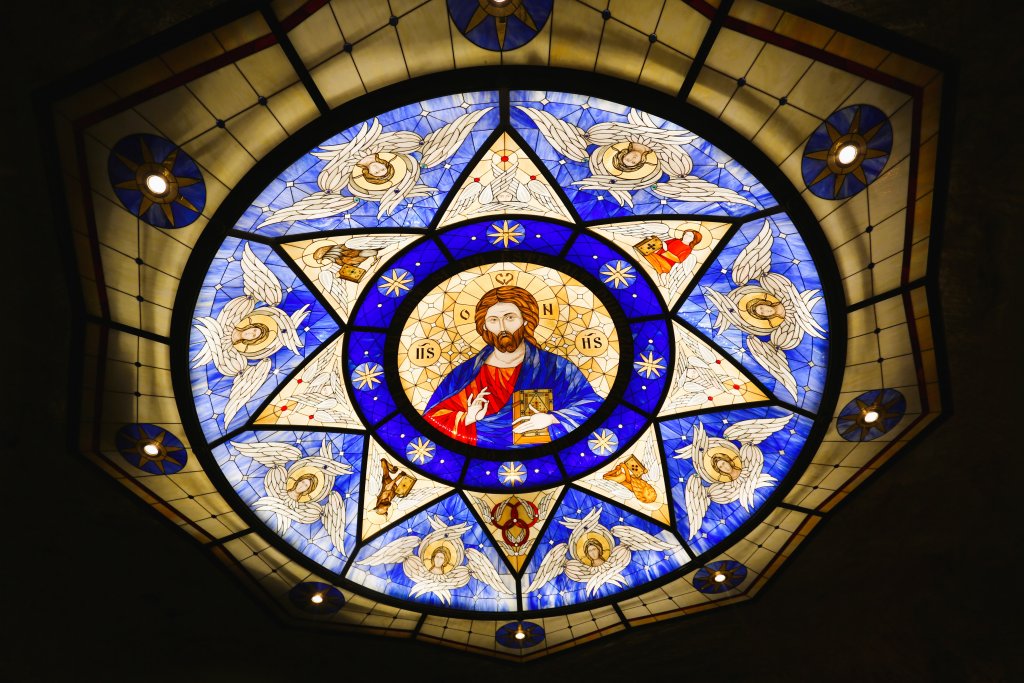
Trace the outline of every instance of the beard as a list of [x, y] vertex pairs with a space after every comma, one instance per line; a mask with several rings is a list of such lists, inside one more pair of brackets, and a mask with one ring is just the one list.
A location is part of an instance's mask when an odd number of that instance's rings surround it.
[[504, 353], [509, 353], [516, 350], [525, 341], [526, 329], [523, 325], [513, 333], [504, 332], [496, 334], [486, 329], [482, 331], [481, 336], [485, 343]]

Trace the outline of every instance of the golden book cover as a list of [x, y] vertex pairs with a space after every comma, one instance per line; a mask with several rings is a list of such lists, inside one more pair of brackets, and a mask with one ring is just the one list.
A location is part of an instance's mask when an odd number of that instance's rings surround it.
[[[550, 413], [553, 409], [553, 392], [549, 389], [528, 389], [515, 391], [513, 395], [513, 422], [522, 417], [527, 417], [539, 412]], [[533, 444], [550, 442], [550, 436], [548, 428], [537, 430], [532, 430], [521, 433], [513, 433], [513, 444]]]

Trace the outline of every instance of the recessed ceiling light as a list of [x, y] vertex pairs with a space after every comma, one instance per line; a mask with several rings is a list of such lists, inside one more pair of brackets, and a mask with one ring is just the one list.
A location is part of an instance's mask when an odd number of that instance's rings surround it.
[[159, 455], [160, 451], [159, 446], [154, 443], [151, 442], [144, 444], [142, 449], [145, 454], [150, 456], [154, 456]]
[[852, 164], [857, 158], [859, 151], [857, 146], [853, 144], [847, 144], [840, 147], [836, 155], [836, 158], [839, 164], [846, 166]]
[[879, 413], [874, 410], [870, 410], [865, 413], [863, 417], [863, 421], [868, 424], [873, 423], [879, 419]]
[[723, 572], [717, 571], [714, 575], [714, 582], [721, 583], [726, 581], [727, 577]]
[[321, 604], [323, 601], [323, 597], [321, 593], [315, 593], [310, 599], [312, 603], [317, 604]]
[[148, 190], [156, 195], [163, 195], [169, 190], [169, 183], [162, 175], [156, 174], [151, 174], [145, 177], [145, 183]]
[[526, 634], [520, 625], [514, 635], [515, 640], [522, 640], [526, 638]]

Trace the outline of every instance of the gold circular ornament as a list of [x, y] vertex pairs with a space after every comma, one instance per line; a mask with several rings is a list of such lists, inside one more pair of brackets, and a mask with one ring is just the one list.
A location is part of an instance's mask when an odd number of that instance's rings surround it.
[[[575, 556], [581, 562], [591, 567], [595, 566], [596, 560], [600, 559], [602, 564], [609, 559], [614, 542], [611, 536], [607, 531], [599, 530], [587, 532], [578, 539], [575, 545]], [[599, 548], [599, 553], [597, 558], [591, 558], [587, 551], [591, 547]]]
[[353, 166], [351, 173], [351, 184], [364, 193], [376, 195], [399, 184], [409, 172], [408, 162], [406, 156], [387, 152], [381, 152], [361, 159]]
[[709, 448], [702, 456], [704, 469], [711, 478], [718, 482], [725, 483], [735, 481], [742, 471], [742, 462], [738, 453], [734, 448], [723, 445], [717, 445]]
[[609, 342], [608, 337], [602, 330], [595, 328], [590, 328], [576, 335], [574, 344], [577, 351], [585, 356], [592, 357], [603, 355], [609, 349]]
[[438, 363], [441, 359], [441, 348], [439, 343], [432, 339], [423, 339], [414, 342], [410, 348], [408, 354], [410, 362], [417, 367], [426, 367]]
[[305, 465], [300, 461], [289, 468], [285, 489], [287, 494], [298, 503], [317, 502], [325, 497], [328, 492], [328, 478], [321, 469], [310, 465]]
[[[866, 139], [857, 132], [851, 132], [836, 139], [830, 147], [826, 160], [827, 165], [832, 174], [843, 175], [848, 174], [859, 168], [864, 159], [868, 147]], [[857, 151], [850, 161], [844, 162], [842, 159], [844, 148], [854, 147]]]
[[639, 143], [629, 142], [619, 142], [605, 148], [601, 158], [604, 170], [611, 175], [624, 179], [631, 180], [645, 178], [660, 171], [660, 163], [656, 153], [650, 148]]
[[434, 557], [439, 553], [444, 556], [444, 561], [440, 568], [442, 574], [447, 574], [460, 564], [462, 559], [462, 553], [458, 551], [453, 542], [447, 539], [441, 539], [425, 546], [420, 554], [420, 558], [428, 572], [435, 568], [434, 561]]
[[279, 335], [279, 327], [277, 322], [272, 316], [260, 313], [256, 311], [238, 322], [231, 333], [231, 342], [233, 347], [242, 354], [249, 356], [260, 353], [272, 345], [277, 339]]
[[737, 305], [737, 309], [740, 316], [745, 322], [754, 327], [769, 332], [780, 326], [785, 321], [785, 312], [781, 301], [778, 297], [763, 291], [759, 290], [745, 294], [741, 297]]

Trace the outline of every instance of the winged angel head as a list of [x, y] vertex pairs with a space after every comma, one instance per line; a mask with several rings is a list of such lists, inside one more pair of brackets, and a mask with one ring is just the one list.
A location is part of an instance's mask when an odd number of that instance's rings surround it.
[[257, 258], [246, 242], [241, 261], [244, 294], [229, 300], [215, 317], [202, 316], [195, 318], [195, 326], [205, 341], [193, 361], [196, 368], [212, 362], [217, 371], [226, 378], [232, 378], [232, 384], [223, 415], [225, 430], [229, 426], [236, 414], [256, 393], [266, 380], [271, 370], [271, 357], [284, 347], [297, 355], [303, 344], [298, 335], [299, 327], [308, 315], [308, 305], [304, 305], [289, 315], [279, 308], [285, 296], [280, 281], [268, 267]]
[[333, 487], [337, 477], [351, 474], [353, 470], [349, 465], [334, 458], [332, 442], [325, 436], [317, 455], [305, 457], [299, 447], [284, 443], [231, 443], [232, 447], [239, 453], [269, 468], [264, 478], [265, 495], [256, 501], [254, 509], [272, 514], [276, 521], [276, 530], [282, 537], [293, 523], [310, 524], [321, 520], [338, 554], [342, 553], [346, 520], [344, 499]]
[[799, 291], [792, 281], [780, 273], [773, 273], [771, 261], [773, 238], [770, 222], [766, 219], [761, 231], [739, 254], [732, 268], [732, 281], [739, 286], [724, 294], [709, 287], [703, 288], [706, 299], [719, 310], [715, 326], [718, 333], [722, 333], [735, 326], [745, 334], [746, 347], [755, 360], [763, 367], [796, 399], [797, 386], [786, 352], [799, 346], [805, 334], [824, 339], [824, 329], [813, 319], [812, 312], [821, 300], [817, 290]]
[[645, 188], [662, 197], [688, 202], [720, 202], [753, 205], [750, 201], [734, 191], [717, 185], [692, 175], [693, 161], [684, 147], [698, 137], [687, 130], [672, 130], [659, 127], [648, 114], [630, 108], [626, 122], [605, 122], [596, 124], [586, 130], [561, 119], [542, 109], [516, 106], [530, 118], [550, 145], [559, 153], [572, 161], [589, 163], [590, 176], [572, 183], [584, 189], [605, 191], [621, 205], [633, 206], [632, 193]]
[[[493, 107], [487, 107], [463, 114], [453, 121], [423, 137], [412, 131], [385, 131], [377, 118], [363, 125], [352, 139], [344, 143], [322, 146], [312, 154], [326, 163], [317, 177], [318, 190], [288, 206], [272, 212], [262, 224], [264, 226], [287, 221], [310, 220], [331, 217], [353, 208], [361, 200], [379, 204], [377, 218], [392, 214], [401, 203], [412, 197], [426, 197], [438, 191], [419, 182], [421, 168], [431, 168], [446, 161], [457, 151], [476, 124]], [[412, 157], [413, 153], [419, 153], [419, 159]]]
[[567, 542], [554, 545], [545, 556], [524, 595], [532, 593], [564, 573], [572, 581], [584, 584], [586, 596], [591, 597], [605, 585], [624, 586], [628, 583], [622, 572], [629, 566], [634, 550], [675, 551], [680, 547], [675, 543], [664, 541], [635, 527], [624, 525], [613, 526], [610, 530], [600, 523], [601, 507], [596, 505], [583, 519], [564, 517], [559, 523], [572, 530]]
[[467, 585], [472, 577], [503, 595], [512, 595], [511, 591], [503, 583], [495, 567], [482, 552], [473, 548], [466, 549], [461, 538], [471, 528], [467, 522], [448, 527], [438, 515], [427, 516], [433, 530], [421, 538], [416, 535], [401, 537], [391, 542], [363, 560], [357, 560], [357, 565], [374, 566], [401, 563], [403, 571], [412, 583], [411, 598], [431, 592], [445, 605], [452, 601], [452, 592]]
[[691, 444], [676, 451], [675, 459], [690, 459], [695, 471], [687, 479], [685, 490], [685, 504], [688, 518], [689, 538], [693, 538], [700, 530], [711, 503], [726, 504], [737, 502], [747, 511], [753, 507], [755, 489], [772, 486], [776, 479], [763, 472], [764, 458], [758, 444], [790, 423], [792, 415], [778, 418], [753, 419], [735, 423], [726, 429], [723, 438], [709, 437], [700, 421], [695, 424]]

